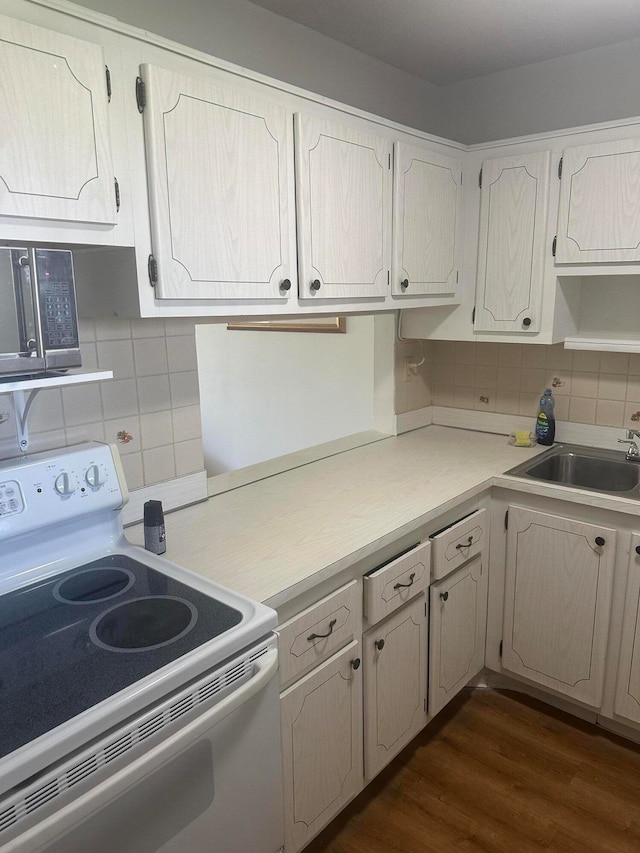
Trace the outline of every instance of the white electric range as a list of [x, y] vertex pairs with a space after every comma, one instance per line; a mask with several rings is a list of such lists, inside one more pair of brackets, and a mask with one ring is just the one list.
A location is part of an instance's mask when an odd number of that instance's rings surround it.
[[275, 853], [283, 844], [275, 611], [210, 582], [126, 541], [119, 511], [127, 495], [116, 448], [94, 443], [0, 462], [0, 851], [8, 853], [104, 853], [120, 850], [130, 853], [205, 853]]

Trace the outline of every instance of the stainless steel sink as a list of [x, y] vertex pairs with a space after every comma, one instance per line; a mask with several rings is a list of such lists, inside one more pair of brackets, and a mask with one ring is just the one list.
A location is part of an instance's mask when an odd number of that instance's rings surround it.
[[626, 461], [624, 452], [602, 450], [595, 448], [567, 445], [557, 445], [540, 456], [530, 460], [506, 472], [509, 475], [545, 481], [560, 485], [633, 498], [640, 500], [640, 463]]

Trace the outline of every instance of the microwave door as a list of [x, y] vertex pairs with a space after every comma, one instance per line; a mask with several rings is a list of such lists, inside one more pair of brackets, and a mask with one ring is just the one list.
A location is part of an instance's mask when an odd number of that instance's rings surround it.
[[0, 374], [21, 374], [34, 372], [44, 369], [44, 355], [38, 334], [39, 322], [37, 302], [28, 264], [28, 251], [24, 249], [0, 249], [0, 324]]

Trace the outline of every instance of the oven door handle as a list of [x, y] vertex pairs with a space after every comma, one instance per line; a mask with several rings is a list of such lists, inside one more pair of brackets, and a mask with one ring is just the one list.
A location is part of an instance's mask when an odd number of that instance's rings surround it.
[[269, 682], [276, 674], [278, 667], [278, 653], [275, 647], [255, 661], [255, 673], [252, 678], [217, 704], [204, 711], [165, 739], [150, 747], [148, 752], [136, 756], [106, 779], [99, 781], [91, 788], [63, 807], [44, 817], [41, 821], [2, 846], [2, 853], [28, 853], [46, 850], [48, 845], [88, 817], [132, 787], [180, 752], [190, 743], [201, 737], [266, 687]]

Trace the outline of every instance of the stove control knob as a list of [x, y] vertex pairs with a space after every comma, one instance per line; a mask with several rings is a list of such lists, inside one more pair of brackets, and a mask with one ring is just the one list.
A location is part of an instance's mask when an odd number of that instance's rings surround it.
[[88, 485], [93, 488], [99, 488], [104, 485], [105, 479], [99, 465], [94, 464], [89, 467], [85, 473], [85, 480]]
[[60, 496], [67, 496], [73, 494], [75, 491], [76, 487], [70, 474], [66, 472], [63, 472], [58, 475], [55, 481], [55, 489]]

